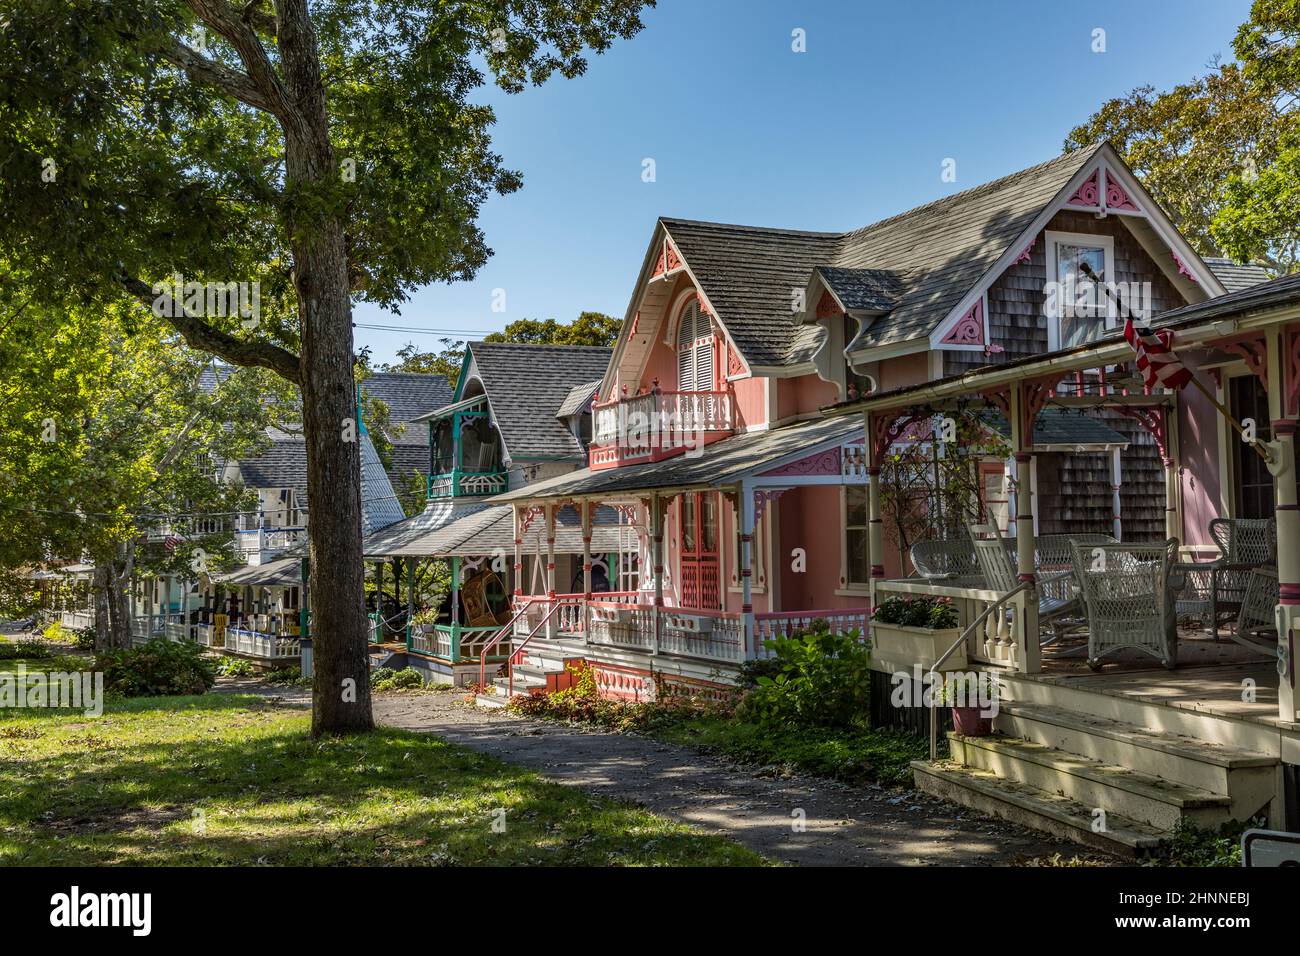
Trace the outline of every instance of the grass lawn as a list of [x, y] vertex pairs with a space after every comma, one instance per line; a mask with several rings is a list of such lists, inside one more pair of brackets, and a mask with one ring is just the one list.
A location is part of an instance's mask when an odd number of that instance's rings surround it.
[[[257, 698], [214, 694], [200, 697], [135, 699], [110, 704], [101, 718], [49, 711], [0, 712], [0, 865], [249, 865], [758, 865], [764, 861], [746, 848], [633, 808], [542, 780], [538, 775], [424, 734], [385, 729], [364, 736], [313, 742], [306, 737], [310, 718], [301, 711], [276, 707]], [[505, 810], [505, 832], [493, 832], [501, 809]]]

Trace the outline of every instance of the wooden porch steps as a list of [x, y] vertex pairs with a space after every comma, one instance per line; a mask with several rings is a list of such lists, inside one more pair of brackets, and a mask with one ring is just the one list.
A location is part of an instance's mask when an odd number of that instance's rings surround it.
[[1207, 828], [1276, 811], [1279, 756], [1242, 747], [1232, 731], [1224, 732], [1212, 715], [1202, 715], [1201, 737], [1190, 733], [1183, 714], [1168, 726], [1143, 726], [1121, 718], [1138, 715], [1124, 711], [1121, 716], [1090, 709], [1071, 709], [1042, 701], [1002, 700], [991, 737], [972, 737], [949, 733], [951, 761], [945, 764], [913, 763], [915, 782], [925, 791], [1092, 846], [1129, 856], [1146, 852], [1184, 822]]
[[950, 732], [949, 739], [953, 760], [965, 767], [992, 772], [1000, 778], [1067, 798], [1110, 815], [1114, 813], [1162, 831], [1174, 830], [1183, 819], [1200, 826], [1216, 825], [1228, 819], [1229, 796], [1165, 780], [1147, 773], [1069, 753], [1031, 741], [1006, 736], [966, 737]]
[[994, 725], [1005, 734], [1107, 763], [1136, 767], [1167, 780], [1233, 797], [1234, 804], [1232, 811], [1248, 814], [1256, 811], [1271, 790], [1278, 757], [1171, 730], [1154, 729], [1103, 716], [1076, 712], [1048, 705], [1018, 702], [1002, 702]]
[[1153, 851], [1166, 835], [1158, 829], [1115, 813], [1106, 814], [1104, 829], [1098, 830], [1093, 808], [1065, 796], [1001, 778], [994, 773], [949, 762], [933, 763], [915, 760], [912, 764], [916, 786], [923, 791], [974, 809], [1097, 849], [1129, 858], [1138, 858]]

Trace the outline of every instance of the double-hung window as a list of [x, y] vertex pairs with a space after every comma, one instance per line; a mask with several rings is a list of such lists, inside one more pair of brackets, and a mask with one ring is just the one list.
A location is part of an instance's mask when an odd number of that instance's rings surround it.
[[1113, 237], [1107, 236], [1047, 231], [1046, 236], [1047, 283], [1046, 302], [1049, 351], [1076, 346], [1099, 339], [1107, 329], [1114, 326], [1117, 312], [1113, 295], [1115, 277]]

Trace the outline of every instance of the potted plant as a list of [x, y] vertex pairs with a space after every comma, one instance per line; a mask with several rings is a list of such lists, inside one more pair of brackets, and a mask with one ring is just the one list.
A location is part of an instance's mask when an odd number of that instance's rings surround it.
[[414, 613], [412, 619], [412, 623], [419, 632], [425, 634], [430, 634], [434, 632], [438, 615], [436, 609], [432, 608], [423, 608]]
[[[925, 596], [908, 597], [896, 595], [885, 600], [874, 611], [870, 621], [875, 657], [895, 665], [910, 667], [917, 664], [929, 669], [960, 637], [957, 612], [950, 599]], [[964, 669], [967, 663], [965, 645], [959, 645], [944, 662], [943, 670]]]
[[992, 735], [992, 715], [981, 702], [979, 691], [984, 684], [985, 675], [977, 675], [976, 687], [971, 687], [971, 682], [956, 675], [950, 675], [937, 683], [933, 691], [937, 704], [951, 708], [954, 732], [963, 736], [982, 737]]

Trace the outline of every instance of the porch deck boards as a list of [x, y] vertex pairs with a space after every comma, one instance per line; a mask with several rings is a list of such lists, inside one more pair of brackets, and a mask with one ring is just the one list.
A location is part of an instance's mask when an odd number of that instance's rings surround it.
[[[1020, 676], [1026, 679], [1126, 697], [1221, 716], [1278, 725], [1278, 675], [1274, 661], [1224, 638], [1217, 642], [1202, 632], [1183, 631], [1180, 636], [1178, 666], [1170, 672], [1149, 656], [1130, 648], [1106, 659], [1100, 674], [1090, 671], [1081, 656], [1064, 656], [1077, 642], [1046, 648], [1043, 655], [1041, 674]], [[1244, 679], [1254, 680], [1254, 701], [1243, 700]]]

